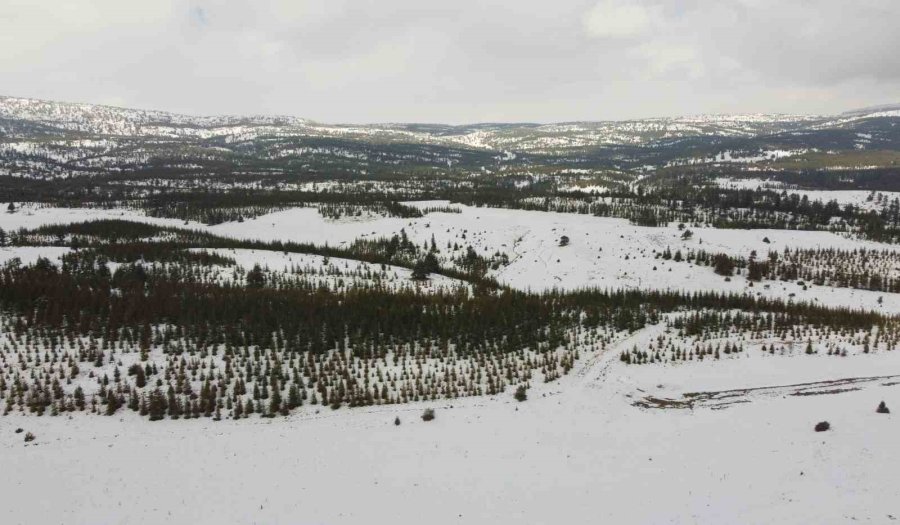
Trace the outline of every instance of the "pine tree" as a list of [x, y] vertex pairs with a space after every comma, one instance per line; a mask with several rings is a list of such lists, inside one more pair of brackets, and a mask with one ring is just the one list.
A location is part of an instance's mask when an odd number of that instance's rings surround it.
[[281, 399], [280, 389], [274, 387], [271, 391], [268, 416], [272, 417], [280, 412], [282, 400]]
[[260, 288], [264, 287], [266, 282], [266, 277], [258, 263], [246, 274], [246, 283], [248, 287], [253, 288]]
[[147, 409], [150, 421], [156, 421], [161, 420], [165, 417], [165, 413], [167, 408], [167, 404], [164, 396], [159, 388], [155, 388], [149, 395], [149, 399]]
[[113, 415], [117, 411], [120, 406], [119, 399], [111, 389], [107, 394], [106, 415]]
[[287, 404], [287, 408], [292, 409], [296, 408], [302, 405], [302, 400], [299, 393], [299, 390], [296, 384], [294, 384], [289, 388]]
[[79, 411], [83, 411], [86, 405], [84, 392], [81, 386], [77, 386], [74, 391], [73, 397], [75, 406]]

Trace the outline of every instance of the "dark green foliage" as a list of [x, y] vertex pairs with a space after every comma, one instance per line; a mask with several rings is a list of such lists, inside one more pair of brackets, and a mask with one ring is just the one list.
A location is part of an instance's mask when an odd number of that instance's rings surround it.
[[497, 268], [502, 261], [488, 261], [474, 254], [469, 265], [458, 263], [459, 269], [441, 267], [432, 251], [422, 254], [420, 248], [410, 241], [404, 232], [389, 238], [355, 240], [348, 249], [302, 243], [274, 241], [268, 242], [236, 239], [218, 236], [202, 231], [149, 225], [135, 222], [116, 220], [100, 220], [91, 222], [44, 226], [33, 230], [17, 232], [15, 245], [53, 245], [79, 247], [81, 253], [67, 256], [68, 264], [80, 263], [91, 267], [111, 261], [130, 263], [135, 261], [177, 263], [203, 266], [216, 265], [234, 265], [233, 259], [205, 251], [213, 248], [264, 250], [291, 253], [300, 253], [359, 260], [375, 264], [389, 264], [413, 269], [419, 263], [422, 271], [439, 274], [493, 288], [497, 288], [497, 283], [484, 275], [489, 266]]
[[729, 276], [733, 275], [735, 265], [731, 258], [723, 254], [718, 254], [714, 256], [713, 255], [712, 264], [715, 273], [724, 276]]
[[417, 261], [412, 270], [412, 280], [425, 280], [430, 273], [434, 273], [440, 270], [440, 266], [433, 252], [428, 252], [425, 257], [418, 261]]
[[246, 278], [246, 285], [251, 288], [255, 288], [258, 289], [264, 287], [266, 282], [265, 275], [259, 265], [257, 264], [247, 273]]
[[515, 399], [520, 402], [527, 400], [527, 388], [523, 385], [519, 385], [516, 389], [514, 396]]
[[767, 273], [768, 269], [767, 267], [767, 263], [754, 261], [750, 261], [747, 267], [747, 278], [752, 281], [761, 281]]
[[728, 269], [747, 268], [747, 278], [752, 281], [770, 280], [795, 281], [805, 289], [810, 285], [838, 287], [900, 293], [900, 280], [894, 276], [894, 270], [900, 263], [900, 255], [892, 250], [861, 249], [845, 250], [830, 248], [786, 249], [782, 252], [770, 252], [767, 260], [756, 260], [753, 253], [749, 259], [721, 254], [712, 255], [702, 250], [689, 252], [685, 260], [704, 265], [710, 265], [723, 271]]

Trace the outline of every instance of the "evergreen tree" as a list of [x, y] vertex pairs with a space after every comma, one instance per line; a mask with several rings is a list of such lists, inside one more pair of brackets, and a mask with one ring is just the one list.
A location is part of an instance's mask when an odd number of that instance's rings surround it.
[[265, 286], [266, 282], [266, 278], [264, 273], [258, 263], [246, 274], [246, 283], [248, 287], [253, 288], [261, 288]]
[[81, 386], [77, 386], [74, 391], [73, 395], [75, 407], [82, 412], [84, 410], [86, 405], [84, 392]]

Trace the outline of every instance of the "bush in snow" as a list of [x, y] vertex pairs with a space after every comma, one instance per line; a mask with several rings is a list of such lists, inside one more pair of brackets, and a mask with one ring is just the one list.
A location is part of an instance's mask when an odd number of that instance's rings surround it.
[[877, 413], [884, 414], [889, 414], [890, 412], [884, 401], [881, 401], [876, 410]]
[[26, 442], [30, 442], [34, 440], [35, 439], [35, 435], [33, 433], [29, 432], [25, 434], [24, 441]]
[[435, 413], [433, 409], [429, 408], [424, 411], [424, 412], [421, 417], [423, 421], [427, 422], [432, 420], [435, 419]]
[[517, 387], [515, 392], [514, 397], [517, 401], [521, 402], [527, 399], [526, 387], [523, 384]]
[[830, 430], [830, 423], [826, 421], [822, 421], [822, 422], [817, 423], [814, 428], [816, 432], [821, 432]]

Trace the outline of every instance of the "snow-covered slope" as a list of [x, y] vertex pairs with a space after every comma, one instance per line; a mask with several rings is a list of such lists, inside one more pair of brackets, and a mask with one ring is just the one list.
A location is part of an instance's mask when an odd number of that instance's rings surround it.
[[[889, 523], [897, 517], [895, 474], [900, 467], [897, 417], [874, 413], [881, 399], [893, 408], [900, 404], [896, 378], [860, 383], [859, 389], [831, 395], [765, 395], [750, 391], [728, 409], [649, 409], [636, 407], [633, 402], [649, 394], [675, 397], [687, 392], [900, 374], [900, 354], [892, 353], [848, 359], [783, 357], [651, 367], [628, 367], [617, 360], [613, 351], [584, 362], [571, 377], [532, 389], [526, 402], [516, 403], [511, 396], [337, 411], [307, 409], [286, 419], [231, 421], [164, 421], [150, 424], [132, 417], [7, 417], [0, 420], [0, 458], [8, 473], [0, 481], [7, 502], [0, 511], [5, 523], [280, 523], [403, 524], [592, 523], [645, 524], [672, 523]], [[424, 406], [437, 407], [437, 419], [427, 423], [418, 418]], [[35, 433], [37, 440], [25, 446], [15, 427]], [[833, 425], [831, 432], [815, 433], [812, 426], [825, 419]], [[654, 336], [657, 328], [647, 328], [622, 344]]]
[[[524, 290], [599, 288], [629, 288], [645, 290], [721, 291], [806, 301], [826, 306], [845, 306], [900, 314], [900, 295], [867, 290], [813, 286], [778, 281], [754, 286], [742, 275], [726, 279], [713, 273], [709, 267], [660, 259], [658, 255], [666, 250], [703, 251], [747, 258], [754, 250], [763, 260], [771, 250], [822, 248], [900, 251], [900, 246], [853, 239], [825, 231], [746, 230], [693, 228], [693, 237], [685, 240], [676, 226], [655, 228], [630, 225], [627, 220], [583, 215], [458, 206], [460, 213], [432, 213], [417, 219], [378, 217], [365, 220], [327, 220], [313, 208], [294, 208], [239, 222], [208, 226], [198, 223], [148, 217], [133, 211], [24, 207], [17, 213], [0, 216], [0, 227], [9, 230], [52, 224], [109, 218], [141, 221], [159, 225], [200, 229], [231, 238], [302, 242], [347, 247], [355, 240], [385, 238], [404, 232], [420, 246], [434, 239], [440, 251], [438, 257], [446, 262], [464, 253], [465, 246], [472, 246], [481, 256], [489, 257], [497, 253], [505, 254], [510, 262], [491, 272], [501, 283]], [[447, 203], [439, 200], [411, 204], [426, 207]], [[559, 246], [563, 234], [571, 239], [566, 247]], [[286, 263], [272, 262], [280, 270]]]

